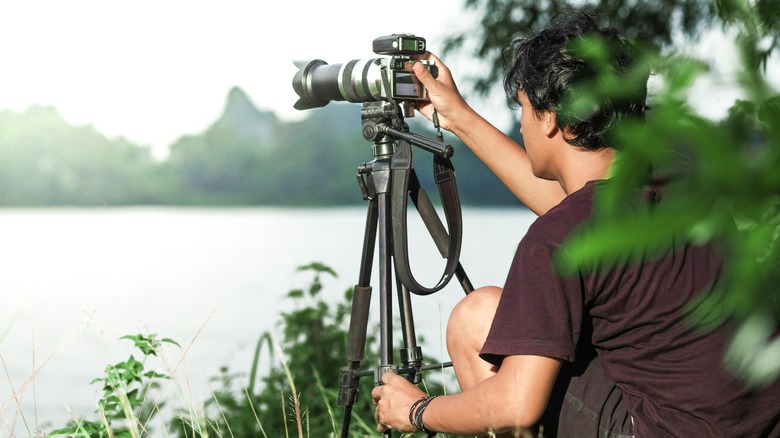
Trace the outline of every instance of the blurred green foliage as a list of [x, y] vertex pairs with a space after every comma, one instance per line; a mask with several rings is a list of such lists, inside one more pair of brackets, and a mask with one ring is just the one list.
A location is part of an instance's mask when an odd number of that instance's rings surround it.
[[704, 31], [714, 29], [720, 23], [735, 23], [746, 9], [754, 9], [759, 12], [754, 17], [759, 25], [768, 30], [769, 39], [765, 41], [762, 49], [764, 58], [777, 46], [780, 27], [780, 13], [776, 0], [670, 0], [648, 1], [624, 0], [553, 0], [540, 2], [535, 0], [464, 0], [463, 5], [467, 11], [475, 11], [479, 20], [453, 32], [445, 41], [444, 54], [466, 50], [487, 63], [489, 67], [480, 71], [480, 76], [471, 78], [471, 85], [478, 94], [486, 94], [502, 79], [502, 50], [513, 37], [520, 36], [547, 24], [554, 15], [566, 8], [573, 6], [589, 7], [608, 19], [610, 24], [624, 30], [630, 38], [642, 37], [659, 47], [668, 47], [687, 41], [694, 41]]

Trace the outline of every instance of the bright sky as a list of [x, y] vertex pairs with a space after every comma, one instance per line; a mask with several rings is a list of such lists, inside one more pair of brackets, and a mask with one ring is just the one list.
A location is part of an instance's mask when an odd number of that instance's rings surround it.
[[[260, 109], [272, 110], [284, 119], [299, 118], [304, 114], [291, 108], [297, 99], [290, 82], [296, 70], [291, 61], [321, 58], [330, 63], [342, 63], [352, 59], [374, 57], [370, 43], [377, 36], [406, 32], [426, 37], [430, 51], [440, 52], [445, 35], [471, 27], [477, 21], [462, 16], [462, 0], [396, 0], [392, 1], [348, 0], [327, 1], [315, 0], [280, 1], [240, 0], [135, 0], [3, 0], [0, 4], [0, 108], [21, 111], [34, 104], [53, 105], [71, 124], [90, 124], [109, 137], [123, 136], [137, 143], [164, 149], [181, 135], [201, 132], [221, 114], [229, 88], [240, 85]], [[471, 102], [497, 124], [507, 123], [510, 116], [502, 99], [489, 103]], [[703, 109], [718, 114], [733, 101], [734, 96], [719, 92], [719, 102], [705, 101]], [[721, 39], [703, 46], [714, 57], [726, 57]], [[458, 80], [469, 67], [451, 58], [447, 61]], [[709, 84], [700, 95], [711, 100], [715, 90], [726, 89], [722, 84]], [[489, 114], [494, 107], [496, 116]]]
[[272, 110], [285, 120], [303, 115], [292, 108], [297, 98], [290, 83], [296, 70], [291, 61], [321, 58], [332, 64], [354, 59], [375, 57], [371, 44], [375, 37], [396, 33], [411, 33], [425, 37], [432, 52], [442, 47], [443, 37], [454, 27], [461, 0], [405, 0], [383, 1], [349, 0], [328, 1], [308, 0], [286, 1], [236, 0], [203, 1], [191, 0], [3, 0], [0, 4], [0, 108], [21, 111], [33, 104], [53, 105], [71, 124], [91, 124], [109, 137], [122, 136], [141, 144], [166, 147], [182, 134], [201, 132], [221, 114], [229, 88], [240, 85], [260, 109]]

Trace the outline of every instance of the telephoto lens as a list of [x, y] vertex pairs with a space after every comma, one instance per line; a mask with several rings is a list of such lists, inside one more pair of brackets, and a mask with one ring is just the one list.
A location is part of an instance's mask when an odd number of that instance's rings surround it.
[[382, 100], [382, 86], [381, 61], [378, 57], [369, 59], [355, 59], [343, 64], [329, 64], [323, 60], [317, 59], [310, 61], [296, 61], [295, 65], [299, 68], [293, 79], [292, 84], [295, 91], [300, 98], [294, 105], [294, 109], [303, 110], [325, 106], [331, 101], [368, 102]]

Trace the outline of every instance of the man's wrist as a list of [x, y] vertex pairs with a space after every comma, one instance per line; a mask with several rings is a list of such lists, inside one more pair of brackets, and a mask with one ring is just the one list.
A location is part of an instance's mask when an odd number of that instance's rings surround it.
[[436, 433], [427, 428], [424, 423], [423, 418], [424, 412], [428, 405], [436, 396], [423, 396], [410, 407], [409, 418], [411, 425], [415, 430], [429, 434], [433, 434]]

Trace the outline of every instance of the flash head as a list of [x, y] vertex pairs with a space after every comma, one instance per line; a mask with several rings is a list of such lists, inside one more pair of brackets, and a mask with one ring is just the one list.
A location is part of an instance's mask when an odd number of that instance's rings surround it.
[[412, 34], [395, 34], [376, 38], [373, 42], [373, 52], [380, 55], [413, 55], [424, 54], [426, 51], [426, 42], [424, 38], [416, 36]]

